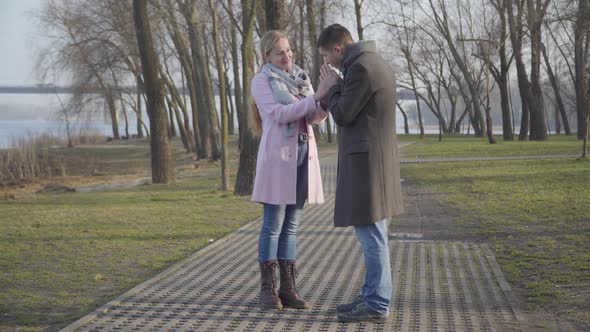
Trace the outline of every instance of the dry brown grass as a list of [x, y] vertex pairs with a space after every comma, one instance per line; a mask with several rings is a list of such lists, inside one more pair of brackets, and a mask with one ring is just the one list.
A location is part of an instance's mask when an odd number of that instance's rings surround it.
[[[15, 140], [12, 144], [11, 148], [0, 150], [0, 187], [17, 187], [34, 181], [40, 179], [48, 179], [58, 176], [66, 176], [66, 163], [62, 157], [48, 152], [49, 148], [53, 146], [65, 146], [67, 143], [62, 139], [48, 135], [37, 135]], [[107, 139], [101, 135], [92, 133], [72, 137], [73, 144], [93, 144], [99, 142], [103, 142]]]

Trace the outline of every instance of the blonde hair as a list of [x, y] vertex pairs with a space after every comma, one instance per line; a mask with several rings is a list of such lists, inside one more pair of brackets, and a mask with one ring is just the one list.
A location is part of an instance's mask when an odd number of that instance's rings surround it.
[[[261, 37], [260, 44], [260, 53], [262, 60], [263, 66], [267, 61], [267, 57], [279, 40], [284, 39], [289, 39], [281, 31], [275, 30], [269, 30]], [[253, 126], [254, 132], [257, 136], [261, 136], [262, 132], [262, 120], [256, 104], [252, 101], [251, 113], [251, 118]], [[259, 73], [262, 68], [262, 66], [259, 70]]]

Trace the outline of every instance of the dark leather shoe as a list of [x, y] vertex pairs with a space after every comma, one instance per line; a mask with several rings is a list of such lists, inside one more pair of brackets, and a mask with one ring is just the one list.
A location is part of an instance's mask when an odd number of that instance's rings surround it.
[[378, 313], [368, 308], [365, 304], [361, 302], [353, 307], [352, 310], [344, 312], [338, 312], [337, 317], [339, 322], [354, 322], [363, 321], [382, 322], [386, 322], [388, 318], [388, 315]]
[[362, 296], [358, 296], [354, 298], [352, 302], [338, 305], [336, 308], [337, 313], [342, 312], [351, 311], [357, 304], [362, 303]]

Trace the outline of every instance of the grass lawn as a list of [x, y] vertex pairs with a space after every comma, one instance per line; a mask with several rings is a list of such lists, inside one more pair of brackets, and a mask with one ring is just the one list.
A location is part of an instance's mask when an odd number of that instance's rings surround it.
[[[590, 330], [590, 160], [560, 159], [415, 164], [402, 165], [402, 175], [407, 183], [431, 188], [439, 192], [447, 193], [446, 202], [461, 209], [461, 216], [456, 225], [456, 231], [479, 241], [489, 242], [495, 250], [498, 261], [517, 294], [533, 308], [541, 308], [552, 315], [572, 322], [582, 330]], [[447, 139], [440, 144], [429, 138], [414, 145], [402, 148], [403, 153], [417, 153], [423, 156], [462, 156], [484, 149], [485, 143], [479, 143], [473, 138], [462, 138]], [[573, 153], [572, 147], [579, 144], [572, 139], [550, 137], [548, 144], [528, 142], [500, 143], [498, 150], [480, 155], [495, 155], [500, 152], [514, 154], [505, 146], [511, 146], [524, 155], [534, 155], [548, 153]], [[462, 146], [473, 150], [459, 151]], [[485, 146], [493, 150], [497, 146]]]
[[582, 141], [578, 141], [575, 135], [565, 136], [566, 135], [554, 136], [550, 136], [548, 140], [543, 142], [527, 141], [520, 141], [504, 142], [501, 136], [496, 136], [497, 144], [489, 144], [486, 138], [469, 137], [459, 136], [444, 136], [442, 142], [438, 142], [438, 135], [426, 135], [421, 140], [418, 135], [398, 135], [399, 142], [413, 142], [417, 143], [404, 147], [403, 151], [405, 158], [411, 159], [416, 158], [441, 158], [464, 157], [495, 157], [499, 156], [538, 155], [581, 155], [582, 149]]
[[[105, 144], [53, 149], [65, 161], [67, 177], [38, 181], [21, 188], [0, 189], [0, 330], [57, 330], [208, 244], [208, 240], [219, 238], [260, 215], [260, 207], [243, 198], [219, 191], [219, 162], [195, 161], [175, 143], [178, 182], [173, 185], [147, 185], [133, 188], [85, 193], [51, 194], [35, 194], [36, 190], [51, 182], [72, 186], [89, 186], [106, 182], [149, 177], [149, 149], [144, 141], [124, 141]], [[449, 193], [446, 198], [449, 203], [460, 208], [463, 213], [456, 230], [492, 244], [501, 265], [518, 294], [534, 307], [541, 307], [574, 322], [583, 329], [590, 329], [590, 210], [590, 162], [570, 159], [418, 164], [402, 165], [402, 175], [407, 182]], [[434, 136], [422, 139], [400, 135], [400, 140], [418, 142], [402, 149], [405, 156], [438, 157], [508, 155], [577, 154], [581, 144], [571, 137], [551, 137], [548, 142], [511, 142], [490, 146], [482, 139], [452, 137], [439, 144]], [[237, 171], [237, 143], [233, 140], [231, 174]], [[319, 143], [323, 156], [334, 154], [337, 146]]]
[[[175, 157], [177, 161], [178, 181], [173, 185], [146, 185], [129, 189], [113, 190], [86, 193], [36, 194], [36, 190], [48, 182], [55, 182], [71, 186], [99, 184], [108, 181], [149, 176], [149, 150], [144, 141], [110, 143], [99, 146], [85, 146], [72, 149], [57, 149], [52, 153], [61, 154], [66, 161], [69, 177], [40, 181], [21, 188], [3, 189], [0, 194], [0, 330], [56, 330], [89, 312], [206, 245], [212, 239], [217, 239], [262, 214], [259, 205], [249, 202], [249, 197], [237, 197], [219, 190], [219, 162], [200, 161], [196, 170], [190, 155], [184, 154], [176, 143]], [[237, 150], [233, 144], [232, 175], [237, 169]], [[91, 173], [101, 174], [92, 178]]]

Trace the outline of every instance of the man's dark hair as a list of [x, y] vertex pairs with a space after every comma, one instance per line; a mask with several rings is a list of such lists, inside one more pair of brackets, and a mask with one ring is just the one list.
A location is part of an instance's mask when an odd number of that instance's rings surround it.
[[323, 30], [318, 38], [317, 47], [328, 48], [336, 44], [346, 45], [353, 42], [351, 34], [345, 27], [339, 24], [332, 24]]

